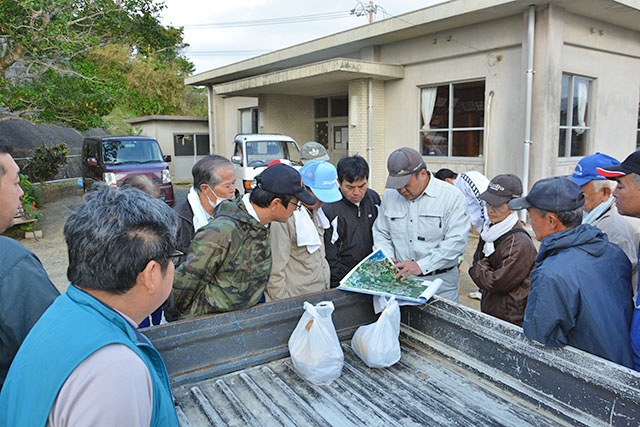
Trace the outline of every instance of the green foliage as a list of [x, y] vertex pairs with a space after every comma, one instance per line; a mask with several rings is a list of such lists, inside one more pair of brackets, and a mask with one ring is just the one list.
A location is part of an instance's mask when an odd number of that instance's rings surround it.
[[39, 211], [40, 201], [39, 192], [32, 184], [24, 174], [20, 174], [20, 185], [24, 193], [21, 197], [21, 203], [22, 215], [26, 220], [35, 219], [36, 221], [19, 225], [23, 231], [32, 231], [37, 225], [38, 220], [40, 217], [40, 209]]
[[32, 158], [26, 168], [30, 176], [42, 183], [55, 177], [60, 167], [67, 163], [67, 158], [68, 152], [66, 144], [62, 142], [52, 146], [41, 146], [36, 148], [32, 157]]
[[[105, 126], [104, 118], [119, 105], [137, 115], [160, 114], [179, 114], [185, 89], [183, 79], [195, 69], [180, 53], [184, 46], [182, 28], [164, 27], [159, 23], [159, 13], [165, 6], [152, 0], [0, 0], [0, 67], [0, 106], [34, 122], [63, 123], [81, 130]], [[5, 71], [15, 63], [24, 65], [11, 80], [6, 78]]]

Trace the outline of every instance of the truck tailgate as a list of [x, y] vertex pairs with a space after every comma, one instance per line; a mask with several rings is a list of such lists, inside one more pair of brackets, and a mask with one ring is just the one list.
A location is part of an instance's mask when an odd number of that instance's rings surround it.
[[[350, 350], [349, 340], [357, 327], [375, 320], [370, 296], [332, 291], [262, 305], [243, 311], [199, 318], [145, 330], [164, 358], [171, 378], [181, 425], [474, 425], [637, 425], [640, 418], [640, 375], [628, 369], [573, 348], [549, 349], [527, 339], [519, 328], [497, 319], [438, 298], [424, 306], [403, 307], [401, 335], [402, 355], [400, 362], [388, 369], [370, 369]], [[341, 377], [329, 386], [316, 386], [299, 377], [293, 369], [288, 355], [287, 341], [302, 313], [302, 303], [306, 300], [312, 303], [330, 299], [336, 307], [333, 317], [346, 356]]]

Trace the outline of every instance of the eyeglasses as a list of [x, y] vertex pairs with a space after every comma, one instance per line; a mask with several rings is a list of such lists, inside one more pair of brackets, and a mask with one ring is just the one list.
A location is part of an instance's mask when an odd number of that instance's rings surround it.
[[290, 204], [294, 204], [295, 207], [296, 205], [296, 209], [298, 209], [302, 206], [302, 202], [300, 201], [299, 201], [296, 203], [294, 203], [290, 201], [289, 200], [285, 206], [285, 209], [289, 207], [287, 206]]
[[182, 257], [185, 255], [184, 253], [178, 250], [174, 250], [173, 254], [171, 256], [171, 260], [174, 265], [177, 265]]

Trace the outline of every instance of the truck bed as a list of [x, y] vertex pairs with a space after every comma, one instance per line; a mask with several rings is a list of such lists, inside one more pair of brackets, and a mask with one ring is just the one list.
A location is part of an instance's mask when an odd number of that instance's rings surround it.
[[[350, 339], [357, 327], [375, 320], [370, 297], [333, 290], [324, 293], [266, 304], [244, 311], [200, 318], [145, 330], [162, 354], [170, 374], [178, 414], [182, 426], [232, 425], [511, 425], [637, 425], [640, 418], [640, 376], [633, 371], [573, 348], [548, 349], [527, 339], [520, 328], [439, 298], [421, 307], [403, 307], [401, 333], [402, 359], [388, 369], [370, 369], [350, 350]], [[345, 364], [341, 376], [329, 386], [315, 386], [297, 375], [288, 356], [287, 341], [302, 312], [302, 303], [306, 300], [313, 303], [331, 299], [336, 307], [333, 317], [345, 354]]]

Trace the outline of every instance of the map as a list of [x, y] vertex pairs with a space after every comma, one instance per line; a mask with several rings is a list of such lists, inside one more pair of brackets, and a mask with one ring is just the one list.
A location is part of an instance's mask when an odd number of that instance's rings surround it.
[[441, 282], [440, 280], [432, 282], [408, 278], [404, 280], [394, 277], [398, 272], [391, 269], [393, 263], [384, 253], [381, 249], [378, 249], [363, 260], [349, 273], [342, 279], [338, 288], [343, 290], [369, 294], [373, 295], [394, 296], [398, 299], [420, 303], [425, 303], [438, 289]]

